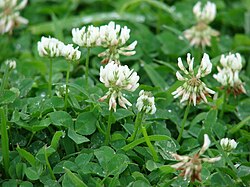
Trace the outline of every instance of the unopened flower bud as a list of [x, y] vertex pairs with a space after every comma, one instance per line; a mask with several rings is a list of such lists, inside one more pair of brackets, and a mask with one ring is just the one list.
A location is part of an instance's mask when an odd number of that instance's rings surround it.
[[8, 60], [5, 62], [7, 66], [11, 69], [15, 69], [16, 67], [16, 61], [14, 60]]
[[220, 140], [220, 144], [224, 151], [229, 152], [236, 148], [237, 146], [237, 144], [235, 140], [233, 139], [224, 138]]
[[139, 98], [137, 100], [136, 106], [138, 110], [139, 111], [141, 112], [142, 111], [146, 113], [154, 114], [156, 111], [155, 103], [154, 101], [154, 97], [153, 97], [151, 92], [147, 92], [143, 90], [141, 90], [139, 94]]

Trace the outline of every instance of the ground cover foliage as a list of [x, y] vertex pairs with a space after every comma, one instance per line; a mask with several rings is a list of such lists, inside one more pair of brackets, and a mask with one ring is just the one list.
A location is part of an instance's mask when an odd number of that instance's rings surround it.
[[[159, 186], [250, 186], [250, 170], [249, 157], [250, 145], [250, 76], [249, 52], [250, 48], [250, 1], [246, 0], [237, 1], [213, 0], [217, 8], [216, 18], [209, 25], [221, 34], [211, 38], [211, 46], [201, 47], [191, 46], [188, 40], [184, 38], [183, 31], [195, 25], [195, 18], [193, 12], [194, 0], [165, 1], [147, 0], [30, 0], [20, 14], [30, 22], [14, 29], [12, 33], [5, 33], [0, 36], [1, 88], [0, 107], [1, 129], [0, 169], [0, 185], [5, 186], [20, 186], [24, 187], [37, 186], [132, 186], [136, 187]], [[72, 42], [71, 29], [88, 25], [100, 26], [108, 24], [111, 20], [130, 29], [129, 44], [136, 40], [135, 54], [131, 56], [119, 56], [120, 63], [134, 70], [140, 78], [138, 87], [133, 93], [125, 89], [124, 96], [133, 104], [126, 109], [116, 105], [116, 112], [109, 105], [108, 99], [102, 102], [98, 100], [107, 93], [108, 89], [100, 80], [100, 67], [105, 66], [98, 54], [104, 51], [103, 47], [94, 47], [90, 50], [80, 46], [81, 55], [80, 59], [70, 63], [62, 57], [52, 58], [53, 69], [51, 95], [48, 91], [50, 59], [39, 56], [37, 45], [42, 36], [54, 37], [67, 44]], [[182, 58], [184, 64], [188, 52], [194, 57], [194, 68], [197, 72], [204, 53], [208, 54], [213, 66], [210, 74], [201, 78], [205, 85], [217, 93], [207, 98], [208, 102], [200, 101], [195, 105], [180, 102], [180, 98], [174, 99], [172, 93], [184, 83], [176, 78], [176, 72], [179, 68], [177, 62], [178, 57]], [[218, 72], [215, 66], [220, 66], [221, 54], [240, 53], [242, 60], [242, 68], [239, 74], [246, 93], [236, 94], [232, 92], [233, 88], [226, 90], [212, 76]], [[202, 168], [196, 162], [191, 170], [198, 172], [195, 176], [183, 166], [182, 170], [171, 167], [179, 162], [176, 154], [195, 157], [202, 148], [209, 145], [206, 134], [211, 141], [210, 145], [200, 157], [207, 158], [221, 157], [214, 163], [202, 162]], [[156, 112], [154, 114], [139, 112], [136, 103], [141, 90], [150, 91], [155, 99]], [[222, 138], [234, 139], [237, 143], [237, 148], [227, 151], [220, 143]], [[68, 93], [65, 102], [65, 84], [69, 66]], [[15, 69], [4, 62], [8, 59], [16, 60]], [[129, 139], [135, 130], [135, 124], [139, 124], [137, 135], [133, 140]], [[86, 83], [86, 61], [89, 53], [89, 64], [88, 79]], [[110, 137], [106, 138], [109, 124], [111, 126]]]

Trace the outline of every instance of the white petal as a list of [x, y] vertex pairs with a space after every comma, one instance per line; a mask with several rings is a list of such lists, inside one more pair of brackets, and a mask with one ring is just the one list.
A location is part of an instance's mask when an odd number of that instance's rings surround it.
[[185, 80], [183, 76], [181, 75], [179, 71], [177, 71], [176, 74], [177, 79], [180, 81], [184, 81]]
[[201, 155], [207, 150], [210, 145], [211, 142], [207, 134], [204, 134], [204, 143], [199, 153], [199, 155]]

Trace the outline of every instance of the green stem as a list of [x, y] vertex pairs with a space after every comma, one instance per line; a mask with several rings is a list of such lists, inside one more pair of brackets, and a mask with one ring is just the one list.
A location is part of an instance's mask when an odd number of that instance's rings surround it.
[[247, 117], [240, 122], [232, 128], [229, 130], [229, 134], [233, 134], [240, 130], [245, 124], [247, 124], [248, 121], [250, 121], [250, 116]]
[[1, 124], [1, 140], [2, 148], [3, 162], [4, 166], [5, 174], [8, 178], [9, 175], [8, 171], [9, 169], [10, 164], [9, 157], [9, 141], [7, 127], [7, 121], [4, 109], [3, 107], [0, 108]]
[[137, 136], [138, 130], [142, 122], [143, 117], [143, 113], [139, 112], [136, 117], [134, 129], [133, 135], [132, 133], [131, 137], [128, 138], [127, 141], [130, 142], [134, 141]]
[[[227, 183], [227, 181], [221, 173], [218, 168], [215, 167], [215, 169], [219, 175], [220, 175], [223, 180], [226, 185]], [[207, 150], [211, 157], [215, 157], [211, 150], [209, 149]]]
[[145, 127], [141, 125], [142, 132], [145, 139], [146, 143], [148, 146], [152, 154], [154, 161], [157, 162], [159, 161], [157, 154], [157, 153], [154, 148], [148, 136], [147, 131]]
[[70, 62], [68, 62], [68, 65], [66, 77], [66, 86], [65, 101], [65, 111], [67, 109], [68, 97], [68, 84], [69, 80], [70, 66]]
[[6, 86], [9, 74], [9, 70], [8, 66], [7, 66], [4, 73], [1, 86], [0, 91], [0, 95], [3, 95], [4, 89]]
[[32, 134], [27, 144], [27, 146], [29, 146], [35, 134], [35, 132], [32, 132]]
[[178, 142], [180, 142], [180, 140], [181, 140], [184, 129], [184, 128], [188, 114], [189, 114], [190, 107], [190, 103], [188, 103], [187, 107], [186, 107], [183, 119], [181, 125], [181, 129], [179, 135], [177, 139]]
[[99, 132], [103, 134], [104, 135], [106, 135], [106, 133], [102, 128], [100, 125], [100, 124], [97, 123], [96, 126]]
[[[161, 22], [161, 17], [163, 13], [161, 9], [158, 9], [157, 14], [157, 19], [156, 32], [157, 34], [160, 33], [160, 29], [162, 25]], [[160, 0], [160, 2], [164, 3], [164, 0]]]
[[108, 123], [107, 129], [106, 132], [105, 140], [104, 144], [107, 145], [108, 145], [110, 140], [110, 136], [112, 121], [112, 116], [113, 110], [111, 109], [109, 114]]
[[49, 64], [50, 62], [49, 67], [49, 75], [48, 90], [48, 94], [50, 98], [52, 95], [52, 58], [50, 58], [50, 60]]
[[223, 93], [223, 99], [222, 108], [220, 112], [220, 116], [219, 114], [220, 119], [223, 119], [224, 111], [225, 111], [226, 101], [226, 97], [227, 87]]
[[88, 83], [89, 69], [89, 60], [90, 52], [90, 48], [87, 48], [86, 62], [85, 67], [85, 80], [86, 86], [88, 89]]
[[51, 176], [53, 180], [56, 180], [56, 178], [54, 174], [48, 159], [47, 150], [46, 151], [47, 147], [45, 145], [44, 147], [44, 151], [46, 164], [49, 170]]

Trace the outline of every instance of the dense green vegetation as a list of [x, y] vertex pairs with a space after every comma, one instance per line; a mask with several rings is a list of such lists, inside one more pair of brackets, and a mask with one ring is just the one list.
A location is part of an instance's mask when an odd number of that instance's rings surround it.
[[[160, 186], [215, 186], [250, 186], [250, 62], [250, 0], [229, 1], [214, 0], [217, 12], [215, 18], [204, 23], [196, 18], [192, 10], [197, 1], [191, 0], [70, 0], [30, 0], [27, 5], [20, 10], [20, 15], [28, 20], [27, 25], [23, 19], [19, 26], [15, 25], [7, 32], [3, 32], [4, 25], [0, 25], [1, 32], [0, 39], [0, 77], [1, 81], [0, 102], [1, 136], [0, 159], [0, 185], [5, 187], [56, 186], [131, 186], [135, 187]], [[97, 27], [107, 25], [111, 21], [130, 29], [130, 36], [123, 48], [137, 40], [137, 45], [123, 51], [135, 51], [135, 54], [125, 55], [110, 48], [110, 44], [94, 45], [90, 47], [82, 46], [78, 48], [81, 52], [80, 59], [68, 60], [65, 53], [52, 58], [39, 53], [38, 44], [42, 37], [54, 37], [66, 44], [75, 44], [72, 40], [72, 29], [93, 25]], [[226, 79], [227, 85], [222, 85], [212, 76], [218, 73], [217, 66], [222, 68], [221, 55], [227, 55], [239, 53], [242, 60], [237, 61], [235, 67], [240, 80], [239, 84], [230, 85]], [[117, 85], [106, 86], [108, 77], [100, 79], [100, 68], [106, 68], [109, 60], [114, 60], [121, 64], [116, 66], [132, 69], [134, 78], [138, 75], [139, 81], [129, 79]], [[195, 25], [212, 28], [215, 33], [211, 34], [210, 46], [204, 45], [193, 46], [185, 36], [185, 31]], [[180, 102], [184, 98], [174, 98], [172, 93], [185, 82], [184, 77], [189, 75], [194, 83], [199, 85], [203, 82], [216, 93], [209, 92], [203, 88], [195, 95], [186, 95], [188, 101]], [[147, 91], [145, 97], [154, 97], [156, 112], [151, 108], [147, 111], [136, 104], [141, 90]], [[219, 143], [224, 138], [234, 139], [237, 144], [235, 150], [232, 146]], [[107, 49], [116, 51], [114, 57], [97, 55]], [[10, 11], [0, 4], [0, 20]], [[178, 62], [179, 56], [189, 73], [181, 72]], [[195, 73], [191, 72], [187, 53], [194, 57], [193, 68]], [[211, 59], [201, 63], [205, 52]], [[205, 67], [202, 76], [197, 76], [198, 71]], [[110, 101], [112, 97], [121, 99], [120, 102]], [[16, 67], [12, 64], [8, 60], [16, 60]], [[175, 78], [177, 70], [183, 76]], [[152, 107], [151, 99], [146, 105]], [[190, 157], [179, 158], [182, 154]], [[123, 98], [127, 99], [132, 105], [128, 104]], [[115, 69], [107, 68], [110, 73]], [[115, 94], [109, 94], [104, 98], [108, 91]], [[219, 158], [212, 161], [207, 158]], [[175, 167], [177, 163], [182, 163], [179, 167]], [[212, 69], [208, 70], [211, 62]], [[5, 4], [10, 0], [4, 0]], [[139, 87], [135, 86], [138, 81]]]

